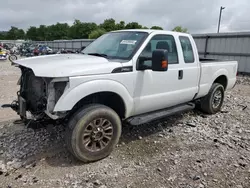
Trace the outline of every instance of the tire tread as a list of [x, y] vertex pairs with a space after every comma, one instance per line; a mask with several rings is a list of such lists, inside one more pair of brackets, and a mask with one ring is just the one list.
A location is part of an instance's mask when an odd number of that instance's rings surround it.
[[[100, 104], [90, 104], [84, 106], [74, 113], [70, 119], [69, 118], [68, 126], [66, 126], [65, 137], [66, 146], [71, 153], [78, 159], [84, 162], [90, 162], [95, 160], [84, 159], [78, 155], [78, 154], [75, 150], [73, 146], [74, 142], [72, 142], [72, 138], [73, 132], [76, 126], [78, 121], [83, 118], [84, 114], [87, 114], [92, 111], [99, 108], [105, 108], [112, 111], [116, 114], [116, 112], [112, 109], [104, 105]], [[119, 117], [118, 114], [117, 117]]]
[[[212, 108], [211, 99], [212, 96], [216, 89], [216, 88], [221, 87], [223, 88], [223, 97], [222, 101], [224, 98], [224, 88], [221, 84], [217, 83], [214, 83], [210, 89], [208, 94], [201, 100], [201, 102], [200, 106], [202, 111], [209, 114], [214, 114], [218, 111], [216, 111]], [[220, 107], [221, 109], [221, 106]]]

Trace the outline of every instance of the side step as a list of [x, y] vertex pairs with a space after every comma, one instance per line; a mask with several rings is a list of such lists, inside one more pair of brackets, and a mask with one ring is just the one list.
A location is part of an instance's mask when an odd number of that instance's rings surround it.
[[189, 104], [184, 104], [180, 105], [165, 109], [152, 112], [143, 114], [129, 118], [126, 120], [129, 124], [134, 125], [138, 125], [143, 124], [159, 119], [179, 113], [191, 110], [195, 108], [195, 104], [193, 103], [187, 103]]

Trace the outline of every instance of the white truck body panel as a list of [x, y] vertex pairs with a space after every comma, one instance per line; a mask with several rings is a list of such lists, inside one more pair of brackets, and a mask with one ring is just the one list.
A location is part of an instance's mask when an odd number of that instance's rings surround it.
[[125, 105], [126, 111], [126, 117], [133, 115], [134, 102], [133, 95], [135, 73], [131, 72], [127, 73], [119, 74], [110, 74], [102, 75], [90, 76], [70, 77], [70, 85], [68, 89], [66, 89], [64, 93], [55, 106], [54, 111], [64, 111], [71, 110], [76, 103], [83, 98], [91, 94], [99, 92], [112, 92], [118, 94], [122, 98]]
[[235, 61], [218, 61], [220, 62], [205, 63], [201, 63], [201, 69], [200, 88], [197, 98], [199, 98], [205, 96], [209, 91], [214, 81], [221, 75], [225, 75], [227, 78], [228, 83], [227, 84], [227, 88], [225, 89], [232, 89], [236, 81], [237, 67], [237, 62]]
[[[153, 30], [137, 30], [150, 33], [149, 35], [134, 55], [131, 60], [122, 63], [118, 61], [110, 61], [105, 58], [80, 54], [78, 55], [65, 54], [61, 55], [53, 55], [29, 58], [15, 61], [15, 63], [25, 67], [31, 68], [36, 76], [53, 78], [62, 77], [70, 78], [68, 84], [64, 92], [54, 107], [54, 112], [59, 112], [70, 111], [78, 101], [89, 95], [100, 92], [112, 92], [118, 94], [122, 99], [125, 105], [125, 118], [173, 106], [191, 101], [205, 96], [208, 92], [216, 78], [223, 75], [227, 77], [228, 82], [227, 89], [231, 89], [236, 81], [236, 76], [238, 65], [236, 61], [223, 61], [204, 63], [199, 61], [199, 55], [193, 38], [188, 34], [167, 31]], [[154, 35], [170, 35], [174, 37], [178, 54], [178, 64], [169, 64], [166, 72], [158, 72], [150, 70], [138, 71], [136, 68], [137, 61], [139, 56], [150, 40]], [[179, 38], [181, 35], [189, 38], [192, 45], [194, 56], [194, 63], [185, 63], [181, 44]], [[134, 68], [130, 72], [112, 73], [115, 68], [131, 66]], [[183, 71], [183, 78], [179, 79], [180, 71]]]
[[[172, 106], [190, 101], [198, 91], [198, 86], [200, 71], [200, 66], [196, 63], [189, 64], [185, 64], [183, 58], [182, 50], [178, 50], [178, 54], [179, 64], [169, 64], [168, 72], [155, 72], [151, 70], [137, 71], [137, 77], [136, 81], [134, 98], [135, 102], [135, 115], [147, 112], [148, 110], [152, 111]], [[152, 32], [133, 58], [133, 63], [134, 61], [133, 67], [136, 71], [136, 62], [140, 54], [152, 37], [158, 34], [162, 34], [173, 35], [176, 41], [178, 41], [179, 34], [174, 32], [162, 31], [160, 30]], [[183, 69], [185, 79], [178, 80], [178, 71]], [[196, 62], [199, 61], [198, 53], [197, 51], [195, 58]], [[180, 43], [176, 42], [177, 49], [181, 49]], [[190, 36], [186, 34], [181, 34], [184, 36]]]
[[32, 69], [35, 75], [39, 77], [70, 77], [74, 76], [103, 74], [110, 73], [113, 69], [117, 67], [122, 66], [120, 62], [109, 62], [106, 58], [87, 55], [79, 54], [55, 54], [57, 55], [52, 55], [33, 57], [26, 58], [15, 61], [15, 63]]

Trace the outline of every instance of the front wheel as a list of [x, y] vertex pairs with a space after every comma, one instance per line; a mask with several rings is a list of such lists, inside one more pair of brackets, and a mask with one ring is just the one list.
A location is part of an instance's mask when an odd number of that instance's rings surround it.
[[121, 133], [121, 121], [117, 113], [110, 108], [104, 105], [94, 104], [81, 109], [73, 115], [69, 121], [66, 131], [66, 144], [70, 152], [78, 159], [84, 162], [91, 162], [99, 160], [104, 158], [108, 156], [112, 152], [119, 140]]
[[214, 83], [211, 88], [209, 92], [201, 101], [201, 109], [206, 113], [210, 114], [214, 114], [220, 111], [224, 100], [224, 88], [221, 84], [217, 83]]

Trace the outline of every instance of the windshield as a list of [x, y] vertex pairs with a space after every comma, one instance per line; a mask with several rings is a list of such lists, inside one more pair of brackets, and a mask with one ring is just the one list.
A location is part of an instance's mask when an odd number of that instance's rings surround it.
[[87, 54], [97, 54], [107, 57], [105, 58], [118, 59], [131, 59], [134, 54], [148, 35], [148, 33], [144, 32], [137, 32], [126, 31], [122, 32], [113, 32], [105, 34], [100, 37], [87, 46], [82, 52], [82, 53]]

